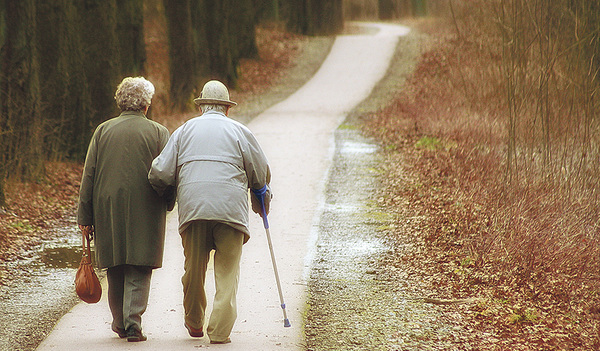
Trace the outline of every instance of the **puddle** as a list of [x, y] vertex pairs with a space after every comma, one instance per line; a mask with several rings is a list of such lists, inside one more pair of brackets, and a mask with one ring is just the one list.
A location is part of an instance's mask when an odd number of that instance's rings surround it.
[[341, 145], [339, 149], [340, 152], [346, 154], [372, 154], [376, 152], [380, 148], [376, 145], [371, 143], [345, 140]]
[[362, 240], [361, 239], [357, 240], [349, 241], [347, 247], [346, 254], [350, 256], [359, 256], [357, 257], [373, 255], [383, 251], [387, 248], [383, 243], [378, 240]]
[[82, 256], [82, 246], [80, 233], [72, 228], [61, 228], [57, 230], [59, 239], [43, 242], [34, 254], [31, 263], [37, 266], [41, 269], [45, 268], [50, 269], [77, 269]]
[[325, 211], [334, 212], [356, 213], [359, 212], [360, 208], [361, 207], [356, 204], [341, 204], [337, 203], [333, 204], [331, 203], [327, 203], [329, 204], [325, 204]]
[[41, 262], [48, 268], [68, 268], [77, 269], [82, 256], [82, 247], [71, 247], [56, 247], [52, 248], [48, 247], [43, 249], [40, 255]]

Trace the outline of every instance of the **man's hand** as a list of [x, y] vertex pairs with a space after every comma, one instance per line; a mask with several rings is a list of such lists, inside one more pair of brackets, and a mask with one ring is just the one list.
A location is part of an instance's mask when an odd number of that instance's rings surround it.
[[[253, 189], [252, 190], [254, 196], [251, 196], [251, 202], [253, 211], [263, 217], [262, 204], [258, 197], [261, 196], [264, 203], [265, 211], [266, 214], [269, 214], [270, 210], [270, 206], [271, 200], [273, 196], [268, 185], [264, 188], [259, 190]], [[262, 195], [257, 195], [258, 192]]]

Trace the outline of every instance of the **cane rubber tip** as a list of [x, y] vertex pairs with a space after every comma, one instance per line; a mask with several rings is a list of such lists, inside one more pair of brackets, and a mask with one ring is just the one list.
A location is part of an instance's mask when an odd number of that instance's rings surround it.
[[291, 327], [291, 325], [289, 321], [289, 319], [285, 319], [284, 322], [284, 327]]

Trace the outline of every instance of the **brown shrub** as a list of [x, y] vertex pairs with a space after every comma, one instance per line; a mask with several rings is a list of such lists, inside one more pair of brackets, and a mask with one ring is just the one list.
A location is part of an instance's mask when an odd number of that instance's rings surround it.
[[[456, 294], [474, 293], [510, 299], [514, 305], [527, 304], [542, 311], [553, 309], [553, 313], [544, 313], [543, 325], [564, 328], [563, 317], [581, 323], [579, 328], [566, 330], [572, 345], [591, 345], [598, 340], [596, 332], [600, 285], [600, 232], [598, 192], [600, 181], [599, 148], [596, 93], [598, 68], [590, 64], [589, 53], [599, 38], [588, 19], [579, 17], [569, 6], [585, 6], [585, 2], [554, 2], [545, 9], [543, 1], [466, 1], [463, 7], [455, 1], [452, 14], [441, 31], [436, 27], [421, 27], [421, 31], [430, 33], [430, 39], [416, 71], [392, 105], [364, 121], [373, 135], [383, 141], [390, 153], [403, 152], [405, 165], [392, 169], [384, 181], [389, 206], [402, 194], [410, 199], [407, 206], [414, 208], [414, 215], [427, 215], [427, 225], [423, 226], [426, 243], [474, 262], [478, 272], [472, 274], [486, 279], [464, 279], [454, 290]], [[401, 172], [417, 173], [416, 187], [403, 181]], [[431, 147], [415, 147], [425, 140], [433, 141]], [[582, 33], [582, 26], [587, 26], [589, 33]], [[585, 42], [578, 38], [588, 35]]]

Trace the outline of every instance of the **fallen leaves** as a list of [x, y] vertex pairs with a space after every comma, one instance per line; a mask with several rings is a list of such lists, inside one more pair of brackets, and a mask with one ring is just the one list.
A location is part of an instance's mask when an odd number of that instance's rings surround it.
[[[9, 180], [6, 188], [7, 206], [0, 210], [0, 261], [11, 261], [19, 259], [43, 241], [53, 239], [58, 233], [51, 228], [65, 226], [76, 225], [75, 218], [80, 179], [82, 166], [78, 163], [64, 162], [48, 162], [46, 166], [46, 176], [37, 183], [25, 183]], [[0, 276], [0, 284], [6, 284], [11, 278], [11, 273], [3, 266], [4, 271]]]
[[[408, 277], [432, 300], [476, 299], [477, 303], [458, 306], [453, 304], [443, 305], [448, 324], [458, 326], [452, 333], [460, 345], [456, 349], [475, 350], [528, 350], [599, 349], [600, 304], [598, 279], [580, 274], [598, 258], [581, 256], [579, 264], [566, 257], [552, 257], [560, 268], [550, 271], [535, 271], [544, 265], [531, 267], [521, 263], [536, 264], [541, 258], [532, 259], [526, 254], [544, 254], [545, 242], [532, 238], [531, 242], [515, 242], [513, 250], [521, 250], [521, 255], [492, 254], [492, 248], [501, 247], [499, 228], [520, 228], [527, 214], [523, 211], [513, 226], [503, 226], [505, 219], [490, 204], [499, 199], [496, 189], [483, 187], [501, 174], [494, 171], [500, 163], [498, 156], [481, 146], [473, 147], [467, 142], [469, 133], [457, 127], [445, 128], [447, 121], [436, 124], [431, 120], [451, 118], [445, 114], [449, 111], [456, 115], [468, 114], [469, 110], [459, 111], [461, 97], [453, 94], [446, 67], [447, 61], [455, 59], [447, 53], [454, 49], [443, 42], [444, 33], [433, 33], [437, 42], [428, 49], [444, 51], [426, 54], [413, 76], [391, 105], [378, 113], [363, 116], [365, 132], [383, 144], [381, 187], [378, 203], [395, 214], [398, 221], [386, 230], [396, 243], [395, 251], [380, 261], [382, 267], [394, 266], [404, 276], [396, 275], [399, 282]], [[580, 245], [589, 245], [584, 240], [573, 240]], [[524, 205], [536, 204], [534, 199]]]

